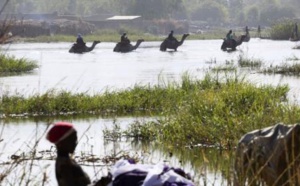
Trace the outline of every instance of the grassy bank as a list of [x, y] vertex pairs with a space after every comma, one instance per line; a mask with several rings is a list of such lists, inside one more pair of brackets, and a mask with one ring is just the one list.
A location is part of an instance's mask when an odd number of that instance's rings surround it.
[[[100, 40], [102, 42], [118, 42], [122, 33], [125, 32], [127, 33], [129, 39], [133, 42], [137, 40], [142, 38], [146, 41], [161, 41], [166, 38], [168, 34], [164, 35], [156, 35], [148, 33], [143, 32], [138, 30], [128, 29], [122, 31], [106, 29], [103, 29], [87, 35], [83, 35], [85, 42], [91, 42], [96, 40]], [[37, 37], [31, 38], [26, 38], [14, 37], [14, 42], [75, 42], [77, 35], [42, 35]], [[189, 37], [185, 38], [188, 40], [203, 40], [224, 39], [228, 31], [227, 29], [216, 29], [214, 30], [208, 30], [197, 33], [191, 33]], [[261, 32], [262, 37], [270, 37], [270, 29], [266, 29]], [[246, 32], [239, 30], [234, 30], [233, 28], [233, 32], [238, 36], [244, 34]], [[258, 37], [256, 30], [250, 30], [250, 37]], [[175, 32], [174, 35], [179, 41], [183, 34], [179, 34]]]
[[24, 58], [18, 59], [13, 56], [9, 56], [4, 54], [0, 54], [0, 75], [8, 75], [16, 73], [28, 72], [38, 67], [37, 63], [36, 61], [32, 61]]
[[[104, 30], [99, 30], [95, 32], [88, 35], [83, 35], [85, 41], [87, 42], [91, 42], [97, 40], [99, 40], [103, 42], [118, 42], [122, 33], [125, 32], [127, 33], [129, 39], [133, 42], [137, 40], [142, 38], [146, 41], [161, 41], [165, 38], [166, 38], [168, 34], [164, 35], [155, 35], [136, 30], [126, 30], [121, 32], [116, 30], [102, 29]], [[52, 35], [50, 36], [40, 36], [33, 38], [15, 38], [15, 41], [30, 42], [74, 42], [76, 39], [76, 35]], [[224, 38], [227, 32], [227, 30], [215, 30], [213, 31], [207, 31], [200, 33], [195, 34], [191, 34], [187, 39], [188, 40], [199, 40], [216, 39], [220, 39]], [[179, 41], [181, 39], [182, 35], [175, 32], [174, 35]]]

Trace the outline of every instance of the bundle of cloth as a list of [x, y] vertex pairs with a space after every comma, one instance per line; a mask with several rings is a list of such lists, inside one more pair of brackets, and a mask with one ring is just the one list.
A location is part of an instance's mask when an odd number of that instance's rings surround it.
[[195, 184], [193, 183], [190, 175], [180, 168], [171, 167], [163, 163], [159, 163], [154, 165], [146, 164], [140, 164], [131, 159], [123, 159], [117, 161], [112, 167], [106, 179], [109, 178], [110, 182], [106, 185], [111, 186], [195, 186]]

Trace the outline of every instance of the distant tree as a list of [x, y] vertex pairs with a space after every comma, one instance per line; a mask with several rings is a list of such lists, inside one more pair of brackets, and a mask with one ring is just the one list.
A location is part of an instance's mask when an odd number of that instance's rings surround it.
[[149, 20], [153, 19], [166, 18], [168, 17], [169, 13], [168, 3], [166, 3], [166, 0], [135, 0], [135, 1], [129, 11], [130, 12], [133, 14], [135, 14], [142, 15], [144, 19], [149, 19]]
[[192, 20], [199, 20], [208, 22], [211, 24], [219, 24], [225, 22], [227, 22], [226, 21], [228, 17], [227, 10], [225, 6], [219, 3], [210, 1], [206, 1], [200, 5], [199, 8], [192, 12], [191, 17]]
[[244, 17], [243, 16], [242, 14], [244, 10], [244, 7], [243, 0], [230, 0], [228, 5], [229, 13], [231, 21], [235, 22], [236, 21], [240, 22], [244, 20], [242, 20], [240, 19]]
[[182, 0], [171, 0], [170, 2], [169, 0], [168, 8], [169, 16], [170, 18], [179, 19], [187, 19], [188, 17], [187, 13], [186, 8], [184, 5]]
[[271, 27], [270, 34], [271, 38], [275, 40], [288, 40], [290, 38], [294, 28], [294, 21], [290, 19], [282, 18], [284, 19], [282, 19], [275, 21]]
[[249, 7], [246, 11], [246, 23], [247, 25], [251, 25], [255, 26], [259, 24], [259, 11], [257, 6], [253, 6]]
[[269, 5], [271, 6], [265, 7], [262, 11], [261, 9], [260, 22], [266, 25], [270, 25], [276, 21], [280, 20], [284, 18], [294, 18], [295, 16], [295, 15], [291, 9], [286, 7], [280, 8], [274, 5]]

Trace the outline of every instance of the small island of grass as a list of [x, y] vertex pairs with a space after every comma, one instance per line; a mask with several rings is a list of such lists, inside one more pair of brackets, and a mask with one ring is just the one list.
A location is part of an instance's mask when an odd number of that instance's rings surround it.
[[36, 68], [38, 68], [37, 62], [35, 61], [29, 60], [24, 58], [18, 59], [13, 56], [6, 55], [4, 54], [0, 54], [0, 75], [8, 75], [18, 73], [29, 72]]

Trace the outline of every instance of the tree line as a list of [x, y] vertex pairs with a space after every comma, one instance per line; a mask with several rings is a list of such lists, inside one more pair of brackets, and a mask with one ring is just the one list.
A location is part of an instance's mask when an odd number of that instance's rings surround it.
[[[140, 15], [145, 19], [151, 20], [154, 19], [175, 19], [205, 22], [214, 25], [234, 24], [253, 25], [269, 25], [278, 20], [284, 18], [296, 18], [299, 14], [297, 9], [300, 5], [300, 0], [79, 0], [51, 0], [50, 4], [48, 0], [10, 0], [5, 9], [5, 13], [48, 13], [57, 12], [61, 14], [74, 14], [82, 16], [97, 14], [135, 15]], [[5, 2], [0, 2], [0, 6], [5, 3]]]

